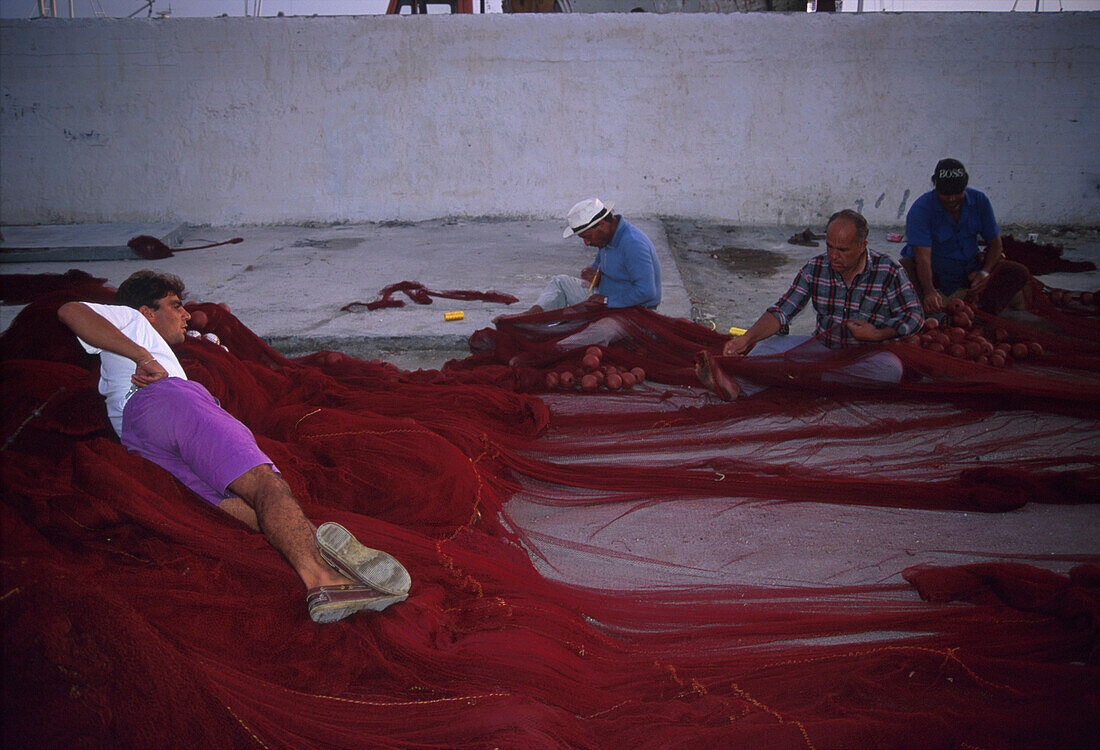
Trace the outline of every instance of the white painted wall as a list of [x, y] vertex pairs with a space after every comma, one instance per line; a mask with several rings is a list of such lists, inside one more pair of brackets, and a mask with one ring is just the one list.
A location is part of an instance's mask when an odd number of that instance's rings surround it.
[[698, 216], [748, 224], [808, 224], [844, 206], [860, 207], [874, 224], [898, 224], [914, 198], [927, 188], [934, 161], [949, 154], [966, 162], [974, 185], [990, 194], [1002, 222], [1097, 224], [1100, 213], [1098, 97], [1100, 14], [953, 14], [517, 15], [421, 17], [16, 20], [0, 22], [0, 221], [7, 223], [178, 221], [213, 224], [422, 219], [451, 215], [560, 216], [577, 198], [596, 193], [630, 213]]

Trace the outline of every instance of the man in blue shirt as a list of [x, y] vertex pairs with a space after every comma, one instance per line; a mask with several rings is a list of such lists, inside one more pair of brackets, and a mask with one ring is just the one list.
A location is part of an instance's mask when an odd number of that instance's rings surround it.
[[[655, 309], [661, 302], [661, 274], [660, 263], [652, 242], [642, 231], [612, 211], [614, 203], [603, 204], [597, 197], [576, 203], [567, 215], [568, 226], [563, 233], [563, 238], [578, 236], [587, 246], [598, 248], [593, 263], [582, 270], [579, 278], [567, 275], [555, 276], [530, 309], [521, 314], [537, 313], [590, 301], [613, 308], [638, 306]], [[503, 319], [516, 316], [506, 315], [497, 319]]]
[[[943, 159], [937, 164], [932, 180], [935, 189], [920, 196], [909, 210], [906, 222], [906, 244], [901, 253], [900, 261], [917, 291], [926, 314], [941, 313], [947, 297], [965, 296], [974, 300], [980, 309], [997, 314], [1014, 301], [1029, 279], [1029, 272], [1022, 264], [1004, 260], [1000, 233], [989, 199], [981, 192], [967, 187], [968, 175], [962, 163], [954, 159]], [[983, 253], [978, 243], [979, 235], [987, 242], [987, 248]]]

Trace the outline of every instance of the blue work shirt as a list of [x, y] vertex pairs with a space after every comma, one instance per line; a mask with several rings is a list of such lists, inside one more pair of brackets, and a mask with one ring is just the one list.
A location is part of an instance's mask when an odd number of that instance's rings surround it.
[[647, 236], [639, 229], [620, 217], [618, 227], [609, 244], [598, 250], [592, 267], [600, 273], [598, 292], [607, 298], [608, 307], [615, 308], [635, 306], [656, 307], [661, 302], [661, 276], [660, 265], [654, 246]]
[[901, 257], [913, 258], [913, 246], [931, 247], [931, 263], [935, 286], [947, 296], [966, 284], [968, 274], [978, 269], [981, 250], [978, 244], [979, 234], [987, 242], [995, 238], [1000, 234], [990, 201], [984, 193], [971, 188], [966, 188], [958, 222], [954, 221], [940, 203], [934, 190], [921, 195], [910, 208], [906, 221], [906, 244], [901, 253]]

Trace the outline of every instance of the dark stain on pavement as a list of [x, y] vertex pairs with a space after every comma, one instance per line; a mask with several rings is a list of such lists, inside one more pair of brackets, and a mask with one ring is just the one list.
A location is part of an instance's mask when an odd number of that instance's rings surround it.
[[297, 241], [292, 245], [295, 247], [309, 247], [321, 249], [338, 250], [347, 250], [355, 247], [363, 243], [364, 238], [360, 237], [344, 237], [320, 240], [312, 239], [305, 239]]
[[724, 246], [712, 252], [719, 264], [731, 272], [763, 277], [772, 276], [786, 265], [787, 260], [782, 254], [769, 250], [754, 248], [744, 248], [733, 246]]

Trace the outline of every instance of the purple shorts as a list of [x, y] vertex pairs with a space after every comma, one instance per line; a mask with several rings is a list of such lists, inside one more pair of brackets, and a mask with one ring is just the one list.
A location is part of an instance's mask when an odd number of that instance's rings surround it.
[[196, 493], [216, 506], [228, 495], [227, 486], [255, 466], [273, 463], [258, 447], [251, 431], [219, 406], [219, 402], [199, 383], [174, 377], [168, 377], [137, 390], [124, 406], [121, 442], [126, 448], [164, 468]]

